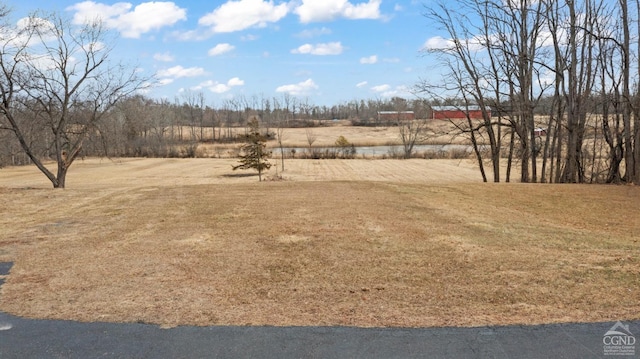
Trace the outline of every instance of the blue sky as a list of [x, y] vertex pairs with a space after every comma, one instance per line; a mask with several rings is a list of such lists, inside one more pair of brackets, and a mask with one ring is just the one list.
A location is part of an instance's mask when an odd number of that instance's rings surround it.
[[286, 93], [317, 105], [332, 105], [356, 99], [375, 99], [396, 96], [412, 98], [411, 89], [422, 78], [428, 77], [435, 71], [433, 63], [420, 50], [428, 40], [436, 36], [423, 14], [426, 1], [402, 0], [294, 0], [290, 1], [266, 0], [201, 1], [189, 0], [138, 2], [43, 0], [19, 1], [5, 1], [13, 10], [12, 19], [16, 20], [36, 10], [54, 11], [76, 22], [100, 16], [118, 36], [113, 56], [138, 65], [147, 75], [156, 74], [159, 84], [147, 96], [172, 100], [187, 92], [203, 92], [208, 104], [219, 104], [235, 96], [281, 97]]

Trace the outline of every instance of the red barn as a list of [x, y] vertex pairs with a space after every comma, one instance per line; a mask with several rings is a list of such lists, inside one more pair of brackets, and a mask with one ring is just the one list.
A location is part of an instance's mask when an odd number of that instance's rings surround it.
[[[460, 106], [432, 106], [432, 119], [467, 119], [467, 109], [468, 111], [469, 118], [474, 119], [483, 119], [481, 108], [478, 106], [470, 106], [466, 107]], [[487, 109], [489, 116], [491, 116], [491, 110]]]
[[540, 137], [548, 135], [546, 129], [542, 128], [535, 128], [534, 131], [534, 136], [536, 137]]

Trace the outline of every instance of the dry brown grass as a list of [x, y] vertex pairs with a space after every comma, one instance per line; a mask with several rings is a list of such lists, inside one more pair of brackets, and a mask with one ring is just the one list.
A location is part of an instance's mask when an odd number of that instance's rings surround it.
[[[348, 141], [356, 146], [373, 146], [402, 145], [397, 126], [351, 126], [349, 121], [337, 121], [336, 123], [328, 122], [319, 127], [307, 128], [283, 128], [283, 138], [282, 143], [283, 147], [308, 147], [307, 133], [309, 129], [315, 138], [312, 147], [324, 147], [335, 146], [335, 142], [340, 136], [344, 136]], [[426, 142], [430, 144], [468, 143], [467, 138], [454, 134], [459, 133], [450, 122], [441, 120], [428, 120], [429, 138]], [[199, 145], [199, 150], [209, 157], [235, 157], [230, 149], [237, 148], [238, 144], [208, 144]], [[273, 139], [266, 144], [270, 148], [275, 148], [280, 145]], [[233, 134], [241, 133], [245, 130], [239, 127], [231, 130]], [[210, 129], [207, 129], [205, 137], [211, 138]], [[275, 132], [275, 128], [270, 128], [269, 132]]]
[[[397, 127], [370, 127], [348, 126], [329, 126], [327, 127], [317, 127], [309, 129], [305, 128], [285, 128], [283, 134], [283, 145], [287, 147], [305, 147], [309, 145], [307, 139], [306, 131], [310, 129], [316, 138], [313, 146], [334, 146], [339, 136], [343, 136], [351, 143], [357, 146], [368, 146], [397, 144], [401, 143], [399, 137]], [[277, 146], [274, 140], [270, 145]]]
[[[399, 130], [397, 126], [383, 126], [375, 127], [363, 126], [335, 125], [333, 126], [327, 126], [311, 128], [311, 130], [316, 139], [312, 146], [321, 147], [334, 145], [339, 136], [344, 136], [348, 141], [356, 146], [368, 146], [401, 145], [402, 142], [399, 136]], [[464, 136], [456, 136], [458, 132], [449, 121], [437, 120], [427, 120], [427, 127], [429, 136], [428, 143], [437, 144], [462, 143], [468, 142]], [[305, 147], [309, 145], [307, 139], [306, 132], [307, 128], [285, 128], [284, 133], [283, 146], [288, 147]], [[269, 145], [275, 147], [277, 146], [276, 141], [271, 141]]]
[[[357, 147], [402, 145], [397, 126], [352, 126], [349, 120], [325, 121], [317, 127], [305, 128], [283, 128], [282, 146], [286, 148], [321, 148], [334, 147], [337, 139], [341, 136], [345, 137], [349, 143]], [[425, 137], [415, 144], [439, 145], [454, 144], [471, 145], [467, 134], [463, 134], [453, 123], [447, 120], [426, 120], [426, 128]], [[241, 142], [208, 142], [212, 137], [211, 128], [207, 127], [203, 131], [205, 142], [198, 143], [195, 151], [195, 157], [206, 158], [237, 158]], [[236, 138], [246, 132], [246, 127], [233, 127], [229, 128], [216, 128], [216, 132]], [[272, 127], [267, 129], [273, 136], [266, 144], [268, 149], [277, 149], [280, 145], [275, 137], [276, 128]], [[193, 144], [177, 144], [174, 152], [179, 153], [189, 152], [185, 149]], [[182, 130], [186, 139], [190, 137], [193, 130], [185, 126]], [[375, 157], [382, 158], [389, 154], [385, 150], [374, 156], [367, 154], [367, 158]], [[309, 146], [307, 135], [307, 131], [311, 132], [314, 138], [313, 145]], [[487, 144], [485, 136], [477, 136], [477, 144]], [[465, 120], [458, 120], [458, 126], [467, 127]], [[200, 134], [200, 128], [193, 129], [194, 136]]]
[[[0, 260], [16, 262], [0, 293], [0, 310], [28, 317], [70, 319], [83, 321], [144, 322], [170, 326], [181, 324], [411, 326], [472, 325], [640, 319], [640, 271], [640, 188], [633, 186], [482, 184], [467, 162], [443, 161], [287, 161], [286, 181], [258, 183], [254, 176], [234, 177], [226, 160], [161, 160], [139, 159], [113, 163], [90, 159], [69, 171], [68, 190], [51, 190], [34, 168], [0, 169]], [[447, 173], [460, 173], [457, 182], [443, 183]]]
[[[113, 160], [103, 159], [89, 159], [75, 162], [69, 171], [66, 186], [70, 189], [103, 189], [157, 186], [168, 186], [210, 184], [252, 183], [257, 181], [257, 173], [249, 171], [232, 171], [232, 166], [238, 163], [238, 159], [165, 159], [126, 158]], [[269, 159], [273, 166], [265, 173], [267, 178], [272, 179], [276, 178], [276, 172], [287, 181], [317, 181], [354, 180], [416, 182], [467, 182], [480, 181], [481, 177], [473, 160], [446, 160], [428, 161], [416, 159], [408, 160], [376, 160], [354, 159], [317, 160], [285, 159], [285, 173], [280, 172], [281, 164], [280, 159]], [[50, 188], [52, 184], [34, 167], [24, 167], [0, 168], [0, 187], [37, 188]]]

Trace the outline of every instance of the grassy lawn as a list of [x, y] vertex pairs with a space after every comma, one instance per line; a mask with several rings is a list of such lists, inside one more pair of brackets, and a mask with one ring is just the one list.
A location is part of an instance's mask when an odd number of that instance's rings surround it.
[[[253, 325], [460, 326], [640, 319], [640, 264], [640, 188], [633, 186], [483, 184], [466, 175], [467, 166], [459, 166], [460, 181], [444, 182], [439, 174], [430, 177], [429, 170], [447, 172], [444, 162], [428, 161], [357, 161], [321, 161], [326, 178], [309, 173], [314, 161], [290, 161], [289, 180], [258, 183], [255, 177], [229, 177], [230, 164], [206, 160], [144, 160], [119, 165], [90, 162], [71, 170], [67, 190], [51, 190], [37, 172], [20, 168], [0, 169], [0, 260], [15, 263], [0, 292], [0, 310], [25, 317], [122, 322], [144, 322], [164, 325]], [[391, 176], [395, 167], [417, 165], [428, 169], [408, 180]]]

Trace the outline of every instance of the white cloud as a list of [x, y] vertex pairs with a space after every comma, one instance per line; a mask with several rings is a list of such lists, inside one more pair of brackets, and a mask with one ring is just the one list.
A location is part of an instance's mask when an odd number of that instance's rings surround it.
[[302, 45], [296, 49], [291, 50], [291, 53], [298, 54], [326, 55], [338, 55], [342, 53], [344, 49], [340, 42], [332, 42], [330, 43], [322, 43], [313, 45], [311, 44], [306, 44]]
[[378, 58], [377, 55], [371, 55], [373, 56], [365, 57], [361, 58], [360, 61], [361, 64], [374, 64], [378, 62]]
[[200, 67], [185, 68], [179, 65], [166, 69], [160, 70], [157, 75], [162, 78], [174, 78], [174, 79], [186, 77], [195, 77], [205, 75], [206, 73], [204, 69]]
[[378, 94], [382, 97], [388, 97], [386, 98], [395, 97], [410, 97], [412, 94], [408, 87], [401, 85], [394, 88], [387, 84], [375, 86], [371, 88], [372, 91]]
[[372, 87], [371, 90], [375, 92], [380, 93], [391, 90], [391, 86], [387, 84], [382, 84], [384, 85], [380, 85]]
[[135, 92], [141, 95], [145, 95], [151, 92], [153, 87], [159, 85], [156, 83], [146, 82], [142, 84], [141, 88]]
[[173, 62], [175, 59], [173, 55], [167, 52], [163, 53], [157, 53], [153, 55], [153, 59], [157, 61], [166, 62]]
[[[43, 71], [49, 71], [58, 68], [58, 64], [53, 57], [49, 54], [36, 54], [22, 53], [19, 57], [20, 61], [25, 61], [29, 63], [33, 67]], [[69, 57], [69, 64], [76, 63], [76, 59], [73, 57]]]
[[240, 86], [244, 85], [244, 81], [238, 78], [239, 77], [235, 77], [231, 79], [226, 83], [230, 86]]
[[186, 10], [179, 7], [173, 2], [145, 2], [133, 7], [132, 3], [121, 2], [110, 5], [88, 1], [84, 1], [71, 6], [66, 9], [69, 11], [75, 11], [73, 18], [74, 24], [83, 24], [87, 22], [98, 20], [102, 20], [108, 28], [117, 29], [125, 38], [139, 38], [142, 34], [168, 26], [170, 26], [181, 20], [186, 20]]
[[113, 5], [109, 5], [90, 1], [84, 1], [65, 8], [68, 11], [75, 11], [73, 22], [78, 24], [82, 24], [99, 19], [100, 20], [116, 19], [120, 16], [127, 13], [131, 9], [132, 4], [123, 2], [119, 2]]
[[435, 36], [430, 38], [424, 43], [423, 48], [425, 50], [438, 50], [449, 49], [453, 47], [454, 45], [453, 41], [450, 39], [444, 39], [443, 37], [439, 36]]
[[292, 95], [297, 96], [307, 95], [314, 90], [319, 88], [318, 87], [311, 78], [297, 84], [292, 84], [280, 86], [276, 89], [276, 92], [281, 92], [288, 93]]
[[48, 20], [42, 18], [36, 17], [25, 17], [18, 20], [17, 25], [17, 30], [24, 30], [30, 28], [37, 28], [41, 32], [50, 32], [55, 30], [55, 25]]
[[231, 45], [227, 43], [222, 43], [218, 44], [207, 52], [209, 56], [217, 56], [231, 51], [235, 49], [235, 46]]
[[230, 0], [217, 8], [212, 12], [207, 14], [199, 19], [199, 25], [208, 26], [212, 28], [214, 32], [222, 33], [238, 31], [254, 27], [265, 27], [269, 23], [274, 23], [280, 20], [286, 16], [289, 10], [287, 3], [275, 5], [272, 0], [267, 1], [261, 0], [240, 0], [234, 1]]
[[197, 30], [179, 31], [175, 31], [171, 33], [171, 38], [175, 39], [179, 41], [202, 41], [209, 38], [214, 34], [208, 29], [195, 29]]
[[231, 90], [231, 87], [226, 84], [222, 84], [218, 83], [209, 87], [208, 87], [210, 91], [216, 93], [220, 94], [225, 93]]
[[361, 82], [357, 84], [356, 83], [356, 87], [360, 88], [365, 87], [368, 83], [367, 81], [363, 81]]
[[196, 86], [191, 88], [191, 90], [198, 91], [203, 89], [207, 89], [212, 92], [220, 94], [230, 91], [233, 87], [242, 86], [244, 85], [244, 81], [237, 77], [233, 77], [225, 83], [220, 83], [216, 81], [210, 80], [204, 82]]
[[205, 88], [209, 88], [218, 84], [218, 82], [214, 82], [213, 80], [208, 80], [206, 81], [201, 83], [197, 85], [190, 88], [190, 90], [197, 91], [199, 91]]
[[303, 38], [309, 38], [316, 37], [324, 35], [328, 35], [332, 33], [332, 32], [329, 28], [323, 27], [322, 28], [306, 29], [299, 33], [295, 35], [296, 37]]
[[254, 41], [258, 39], [259, 37], [257, 35], [249, 34], [248, 35], [244, 35], [239, 38], [243, 41]]
[[293, 11], [299, 16], [301, 22], [305, 23], [325, 21], [330, 21], [338, 18], [355, 19], [377, 19], [381, 18], [380, 10], [381, 0], [370, 0], [364, 3], [354, 4], [346, 0], [302, 0], [302, 4]]
[[84, 44], [82, 45], [83, 51], [95, 53], [97, 53], [107, 48], [106, 44], [104, 42], [96, 41], [98, 42], [93, 42], [88, 44]]
[[[3, 41], [7, 41], [8, 45], [19, 47], [36, 43], [41, 41], [43, 42], [54, 41], [57, 37], [55, 34], [55, 27], [53, 23], [45, 19], [37, 17], [26, 17], [18, 20], [15, 28], [8, 26], [2, 26], [0, 29], [0, 37]], [[28, 28], [37, 28], [43, 39], [39, 39], [38, 37], [28, 36], [28, 32], [22, 32]]]
[[[428, 39], [424, 44], [422, 50], [425, 51], [437, 51], [450, 52], [455, 51], [456, 43], [453, 39], [446, 39], [439, 36], [435, 36]], [[459, 43], [468, 50], [477, 52], [486, 49], [486, 44], [497, 40], [496, 36], [490, 36], [489, 39], [478, 36], [465, 39], [459, 39]]]

